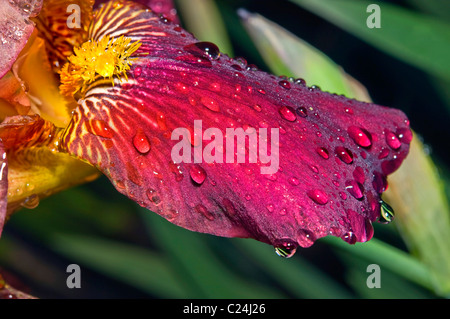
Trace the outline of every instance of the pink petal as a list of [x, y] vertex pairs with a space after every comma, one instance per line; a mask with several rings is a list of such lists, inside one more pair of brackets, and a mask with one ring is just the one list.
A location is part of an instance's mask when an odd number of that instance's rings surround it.
[[4, 146], [0, 140], [0, 238], [2, 233], [7, 213], [7, 201], [8, 181], [8, 166], [6, 154]]
[[[130, 11], [120, 12], [114, 31], [127, 30], [126, 35], [143, 42], [138, 52], [148, 54], [135, 61], [127, 81], [119, 85], [97, 87], [88, 92], [76, 110], [61, 143], [70, 153], [95, 165], [108, 176], [119, 191], [177, 225], [191, 230], [229, 237], [251, 237], [291, 252], [298, 246], [309, 247], [318, 238], [329, 235], [338, 236], [351, 243], [368, 241], [373, 235], [372, 222], [380, 217], [380, 192], [385, 189], [385, 177], [399, 166], [409, 151], [409, 121], [401, 111], [348, 99], [305, 86], [304, 81], [291, 81], [257, 70], [242, 59], [232, 59], [220, 53], [213, 44], [198, 41], [186, 31], [134, 5], [133, 10], [138, 14], [131, 18]], [[226, 129], [242, 128], [251, 135], [264, 136], [262, 129], [267, 129], [267, 154], [274, 155], [271, 163], [263, 164], [263, 158], [256, 151], [257, 163], [250, 162], [249, 145], [227, 152], [225, 143]], [[186, 128], [190, 135], [190, 163], [174, 163], [172, 152], [181, 138], [170, 139], [176, 128]], [[385, 135], [402, 131], [401, 145], [379, 160], [380, 151], [389, 147]], [[212, 136], [204, 135], [210, 127], [223, 134], [223, 147], [211, 151]], [[274, 172], [263, 174], [261, 169], [275, 163], [276, 155], [280, 156]], [[208, 162], [205, 156], [206, 150], [224, 163]], [[107, 29], [91, 35], [95, 39], [108, 34]], [[237, 163], [238, 154], [246, 154], [244, 163]], [[97, 133], [92, 127], [100, 127], [109, 134]], [[234, 159], [234, 163], [226, 163], [227, 155]], [[279, 132], [279, 140], [272, 133]]]

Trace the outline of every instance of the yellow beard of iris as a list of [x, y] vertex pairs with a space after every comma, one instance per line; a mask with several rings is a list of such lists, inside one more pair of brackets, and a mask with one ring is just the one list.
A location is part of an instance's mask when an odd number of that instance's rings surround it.
[[114, 40], [107, 36], [98, 41], [90, 40], [84, 43], [79, 47], [74, 49], [74, 54], [68, 58], [69, 62], [64, 65], [60, 71], [61, 81], [60, 90], [63, 95], [72, 96], [79, 91], [83, 93], [87, 90], [87, 85], [94, 81], [98, 76], [111, 79], [112, 86], [114, 83], [113, 76], [118, 76], [122, 75], [127, 77], [126, 73], [130, 68], [133, 58], [129, 58], [142, 44], [138, 41], [131, 43], [131, 39], [122, 36]]

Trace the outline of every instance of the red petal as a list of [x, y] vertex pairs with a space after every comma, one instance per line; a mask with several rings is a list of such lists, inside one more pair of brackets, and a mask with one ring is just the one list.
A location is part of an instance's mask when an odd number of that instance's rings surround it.
[[[76, 111], [61, 143], [69, 152], [94, 164], [109, 177], [120, 192], [178, 225], [192, 230], [223, 236], [252, 237], [292, 252], [298, 244], [307, 248], [318, 238], [331, 234], [352, 243], [369, 240], [373, 234], [372, 224], [380, 215], [379, 192], [385, 190], [385, 175], [398, 167], [408, 153], [408, 120], [401, 111], [348, 99], [305, 86], [303, 81], [290, 81], [256, 70], [241, 59], [235, 60], [219, 53], [213, 44], [200, 42], [178, 26], [162, 21], [153, 14], [135, 6], [133, 17], [125, 10], [116, 13], [118, 23], [113, 30], [117, 34], [123, 34], [117, 30], [127, 30], [126, 36], [143, 41], [139, 52], [149, 54], [135, 61], [128, 82], [112, 87], [97, 87], [89, 91]], [[248, 146], [226, 150], [227, 129], [243, 128], [250, 136], [263, 137], [259, 146], [267, 145], [269, 153], [260, 154]], [[179, 141], [184, 134], [171, 137], [177, 128], [186, 128], [185, 135], [189, 135], [190, 163], [174, 163], [174, 155], [180, 157]], [[389, 147], [385, 135], [402, 131], [401, 146], [391, 150], [382, 160], [378, 158], [383, 149]], [[264, 154], [271, 154], [271, 164], [279, 170], [262, 175]], [[111, 134], [107, 136], [85, 129], [101, 122]], [[221, 133], [224, 139], [217, 139], [224, 146], [213, 149], [213, 142]], [[94, 39], [107, 34], [108, 29], [92, 34]], [[238, 161], [241, 154], [246, 154], [244, 164]], [[208, 161], [205, 154], [210, 154], [216, 161]], [[228, 155], [236, 163], [225, 163]], [[253, 153], [258, 161], [254, 163], [249, 158]]]

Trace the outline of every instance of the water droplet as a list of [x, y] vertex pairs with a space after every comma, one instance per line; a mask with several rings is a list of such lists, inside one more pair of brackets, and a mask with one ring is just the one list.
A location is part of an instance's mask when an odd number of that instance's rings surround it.
[[169, 163], [169, 168], [175, 176], [175, 180], [178, 182], [180, 182], [183, 178], [184, 176], [180, 166], [175, 163], [171, 161]]
[[388, 148], [383, 147], [380, 152], [378, 156], [378, 159], [382, 159], [387, 157], [388, 156], [390, 152]]
[[295, 186], [299, 185], [300, 183], [299, 179], [295, 177], [291, 177], [289, 180], [290, 183]]
[[201, 101], [202, 104], [210, 110], [214, 112], [219, 112], [220, 110], [219, 106], [216, 100], [213, 99], [207, 96], [202, 96], [200, 101]]
[[365, 176], [364, 171], [361, 166], [357, 166], [353, 172], [353, 176], [356, 181], [361, 184], [364, 184], [365, 180]]
[[102, 120], [90, 120], [84, 123], [87, 131], [95, 135], [106, 138], [111, 138], [115, 135], [114, 134], [112, 130], [106, 122]]
[[392, 219], [393, 221], [395, 215], [394, 211], [391, 206], [382, 200], [380, 200], [381, 207], [380, 216], [378, 220], [381, 223], [386, 224], [392, 222]]
[[295, 253], [297, 249], [298, 245], [297, 243], [289, 239], [282, 239], [274, 246], [275, 250], [275, 253], [279, 256], [284, 258], [288, 258], [292, 257]]
[[390, 131], [386, 131], [386, 142], [388, 145], [390, 147], [395, 150], [401, 147], [401, 142], [397, 136], [392, 132]]
[[373, 187], [378, 194], [380, 194], [387, 190], [387, 186], [388, 188], [387, 180], [385, 176], [378, 172], [374, 172], [373, 175], [373, 179], [372, 183]]
[[327, 194], [321, 190], [315, 189], [316, 190], [311, 190], [307, 192], [308, 197], [312, 199], [315, 203], [322, 205], [324, 205], [327, 203], [329, 199]]
[[288, 121], [293, 122], [297, 119], [297, 118], [294, 111], [291, 107], [287, 106], [283, 106], [279, 108], [279, 112], [282, 117], [283, 118]]
[[312, 232], [308, 230], [304, 229], [299, 229], [297, 232], [297, 242], [303, 247], [309, 247], [313, 245], [316, 238]]
[[133, 144], [137, 151], [142, 154], [146, 154], [150, 151], [151, 147], [150, 140], [149, 142], [148, 138], [142, 129], [138, 129], [134, 137], [133, 138]]
[[348, 129], [348, 133], [351, 138], [353, 139], [356, 144], [362, 147], [370, 147], [372, 144], [372, 139], [370, 134], [365, 130], [361, 128], [354, 126], [350, 126]]
[[281, 80], [283, 81], [279, 81], [278, 84], [282, 87], [286, 89], [290, 89], [291, 87], [291, 86], [290, 82], [289, 82], [285, 80]]
[[400, 128], [395, 132], [402, 143], [409, 144], [411, 141], [413, 137], [413, 135], [410, 129], [408, 128]]
[[329, 153], [327, 149], [323, 147], [318, 147], [316, 150], [316, 151], [322, 158], [327, 159], [329, 158]]
[[220, 51], [218, 47], [214, 44], [210, 42], [199, 42], [187, 45], [184, 48], [184, 50], [192, 54], [205, 56], [213, 60], [217, 60], [220, 56]]
[[294, 83], [298, 85], [305, 86], [306, 86], [306, 82], [305, 80], [301, 78], [298, 78], [294, 80]]
[[356, 181], [354, 180], [348, 180], [350, 181], [346, 181], [345, 186], [346, 184], [346, 190], [355, 198], [359, 200], [361, 200], [362, 199], [364, 195], [363, 186]]
[[202, 56], [192, 55], [182, 55], [184, 56], [180, 56], [176, 57], [176, 60], [184, 62], [202, 67], [210, 68], [212, 65], [211, 61], [207, 58]]
[[148, 198], [153, 205], [158, 206], [161, 204], [161, 200], [157, 193], [154, 189], [149, 188], [146, 192], [146, 194]]
[[345, 107], [344, 109], [345, 113], [352, 115], [354, 114], [352, 109], [348, 107]]
[[197, 165], [193, 165], [190, 169], [190, 175], [192, 179], [196, 184], [201, 185], [205, 180], [207, 175], [205, 171], [201, 166], [196, 164]]
[[266, 91], [264, 89], [260, 88], [256, 90], [261, 94], [265, 95], [266, 93]]
[[39, 205], [40, 199], [39, 201], [39, 196], [35, 194], [31, 194], [33, 195], [28, 196], [20, 205], [25, 208], [29, 209], [33, 209], [37, 207]]
[[245, 198], [248, 202], [249, 201], [252, 199], [251, 195], [247, 194], [246, 193]]
[[254, 106], [253, 104], [253, 109], [257, 111], [257, 112], [261, 112], [261, 110], [262, 110], [260, 105], [256, 104]]
[[138, 66], [134, 69], [134, 74], [135, 78], [136, 78], [140, 77], [142, 72], [142, 68]]
[[274, 205], [272, 204], [270, 204], [266, 206], [267, 209], [271, 214], [274, 210]]
[[339, 146], [340, 147], [336, 147], [335, 152], [338, 157], [345, 163], [347, 164], [351, 164], [353, 161], [353, 155], [351, 151], [343, 147]]
[[353, 245], [354, 244], [356, 243], [357, 239], [356, 235], [351, 231], [349, 231], [345, 233], [341, 238], [346, 242]]
[[296, 112], [300, 117], [305, 118], [307, 117], [307, 109], [304, 107], [298, 107], [296, 110]]
[[214, 215], [210, 212], [207, 209], [204, 205], [200, 204], [199, 204], [195, 206], [195, 210], [199, 213], [201, 214], [209, 220], [214, 220]]

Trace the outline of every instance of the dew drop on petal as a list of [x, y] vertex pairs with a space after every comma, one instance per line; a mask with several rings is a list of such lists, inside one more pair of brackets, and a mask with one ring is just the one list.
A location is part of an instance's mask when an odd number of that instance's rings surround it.
[[207, 175], [205, 171], [200, 165], [196, 164], [197, 165], [193, 165], [190, 169], [190, 176], [191, 178], [196, 184], [201, 185], [205, 180]]
[[90, 120], [84, 123], [87, 131], [95, 135], [106, 138], [111, 138], [115, 135], [114, 134], [112, 130], [106, 122], [102, 120]]
[[281, 239], [275, 246], [274, 244], [275, 252], [278, 256], [285, 258], [289, 258], [292, 257], [295, 253], [297, 249], [298, 245], [296, 242], [289, 239]]
[[283, 106], [279, 108], [279, 112], [282, 117], [283, 118], [288, 121], [293, 122], [297, 119], [297, 118], [294, 111], [291, 107], [285, 106]]
[[352, 231], [348, 231], [341, 237], [344, 241], [350, 244], [355, 244], [357, 240], [357, 239], [356, 235]]
[[149, 140], [145, 133], [144, 133], [142, 129], [138, 129], [134, 137], [133, 138], [133, 144], [137, 151], [142, 154], [145, 154], [149, 152], [151, 148], [151, 145]]
[[353, 139], [356, 144], [362, 147], [370, 147], [372, 144], [372, 140], [370, 134], [366, 131], [365, 130], [355, 126], [350, 126], [348, 129], [348, 133], [351, 138]]
[[329, 158], [329, 153], [327, 149], [323, 147], [318, 147], [316, 150], [316, 151], [322, 158], [327, 159]]
[[291, 85], [289, 81], [283, 80], [281, 81], [279, 81], [278, 84], [282, 87], [286, 89], [290, 89], [291, 87]]
[[214, 220], [214, 215], [210, 212], [207, 209], [204, 205], [200, 204], [199, 204], [195, 206], [195, 210], [199, 213], [205, 217], [209, 220]]
[[305, 118], [307, 117], [307, 109], [304, 107], [298, 107], [296, 110], [296, 112], [300, 117]]
[[203, 55], [213, 60], [217, 60], [220, 56], [220, 51], [218, 47], [214, 44], [213, 43], [204, 41], [205, 42], [199, 42], [191, 44], [188, 45], [184, 47], [184, 50], [195, 55]]
[[391, 222], [394, 218], [394, 215], [395, 217], [394, 211], [391, 206], [382, 200], [380, 200], [381, 207], [380, 212], [380, 216], [378, 220], [381, 223], [386, 224]]
[[350, 180], [345, 183], [346, 186], [346, 190], [355, 198], [359, 200], [363, 198], [364, 194], [363, 189], [361, 184], [354, 180]]
[[395, 150], [401, 147], [401, 142], [397, 136], [392, 132], [390, 131], [386, 131], [386, 142], [390, 148], [391, 148]]
[[161, 204], [161, 200], [157, 193], [154, 189], [149, 188], [146, 192], [146, 194], [148, 198], [153, 205], [158, 206]]
[[325, 205], [328, 201], [329, 199], [327, 194], [321, 190], [315, 189], [316, 190], [311, 190], [307, 192], [308, 197], [312, 199], [315, 203], [322, 205]]
[[343, 161], [343, 162], [347, 164], [351, 164], [353, 161], [353, 155], [350, 150], [347, 149], [341, 146], [337, 147], [336, 146], [335, 152], [339, 159]]

